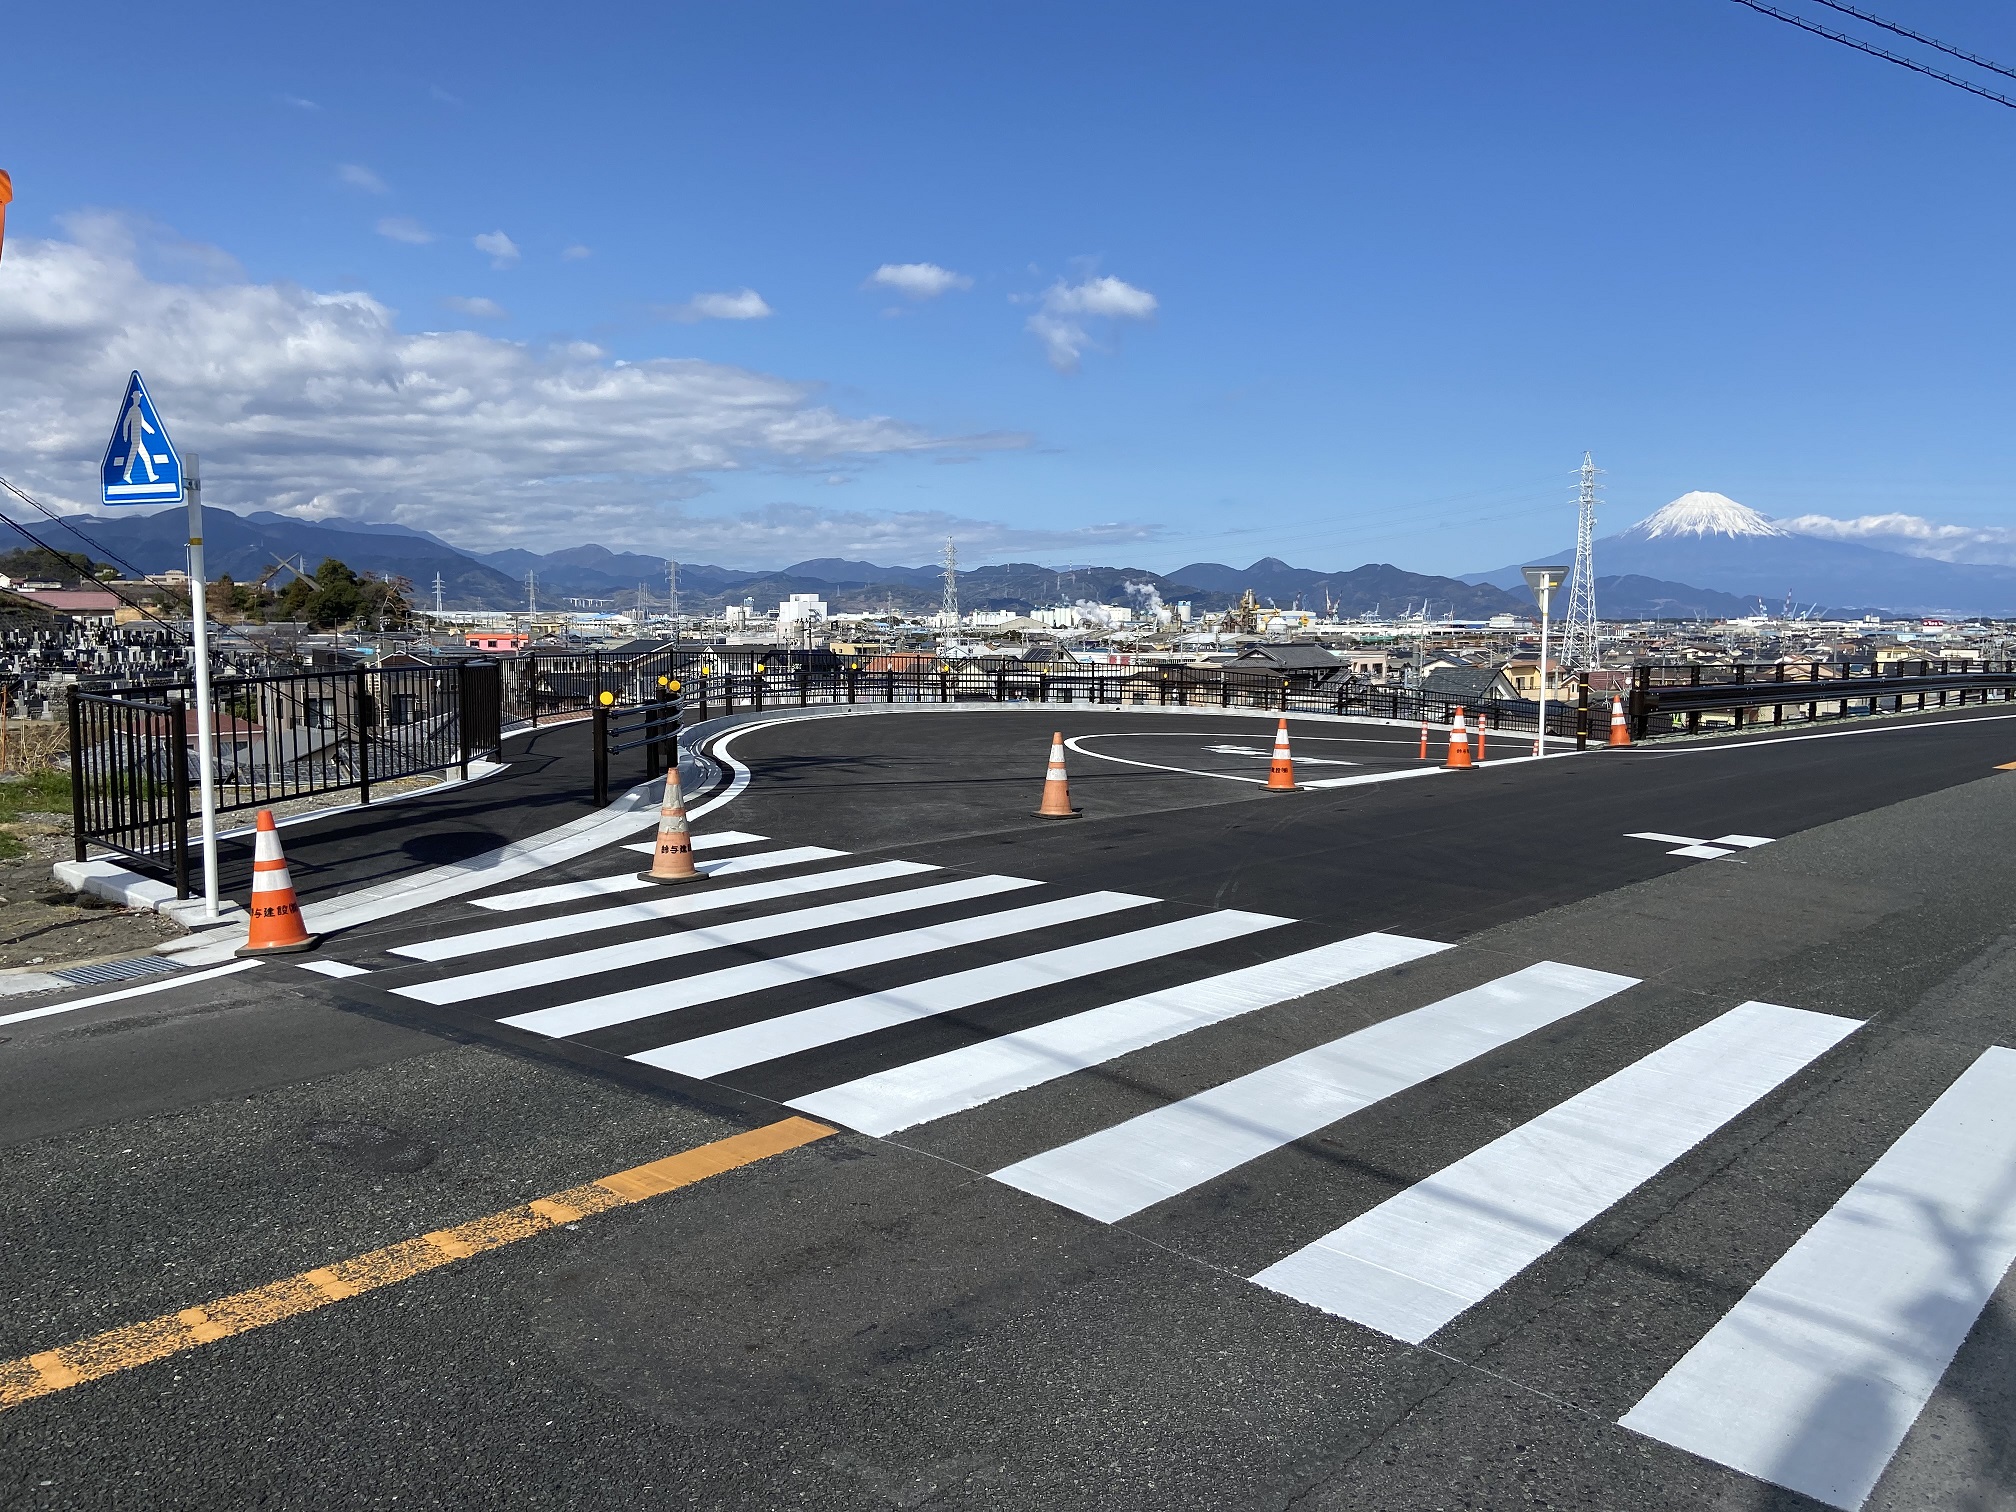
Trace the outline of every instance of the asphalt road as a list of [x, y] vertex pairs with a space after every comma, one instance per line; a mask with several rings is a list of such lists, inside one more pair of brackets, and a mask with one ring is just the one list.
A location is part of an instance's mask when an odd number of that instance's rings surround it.
[[[2011, 1298], [1991, 1223], [1940, 1230], [1946, 1262], [1995, 1294], [1976, 1310], [1943, 1271], [1905, 1311], [1904, 1335], [1960, 1310], [1961, 1341], [1926, 1401], [1815, 1399], [1749, 1471], [1618, 1422], [1655, 1396], [1767, 1275], [1866, 1185], [1871, 1167], [2012, 1039], [2011, 887], [2016, 719], [1842, 725], [1819, 738], [1668, 745], [1274, 796], [1258, 790], [1271, 723], [1102, 712], [836, 718], [743, 731], [729, 747], [753, 779], [697, 828], [765, 837], [701, 852], [704, 860], [810, 845], [841, 853], [674, 889], [380, 920], [325, 949], [364, 974], [331, 981], [284, 963], [0, 1027], [2, 1359], [189, 1307], [776, 1120], [838, 1087], [866, 1088], [1128, 1002], [1383, 932], [1413, 958], [1030, 1079], [1016, 1091], [873, 1136], [853, 1130], [334, 1305], [0, 1411], [0, 1507], [1367, 1507], [1806, 1508], [1853, 1503], [1771, 1484], [1876, 1460], [1869, 1508], [2014, 1507]], [[1514, 1137], [1696, 1034], [1716, 1034], [1763, 1003], [1828, 1039], [1795, 1056], [1774, 1039], [1772, 1073], [1608, 1201], [1573, 1194], [1759, 1057], [1732, 1048], [1603, 1124], [1602, 1152], [1565, 1164], [1568, 1221], [1419, 1343], [1250, 1278], [1494, 1151], [1483, 1216], [1542, 1226]], [[1266, 1081], [1280, 1063], [1545, 963], [1610, 975], [1577, 1006], [1291, 1136], [1271, 1132], [1303, 1091]], [[1414, 772], [1406, 731], [1294, 723], [1306, 780]], [[840, 1002], [923, 1002], [934, 1011], [783, 1054], [708, 1049]], [[1069, 1185], [1029, 1191], [1068, 1148], [1080, 1180], [1124, 1183], [1189, 1160], [1163, 1197], [1107, 1220]], [[498, 1024], [580, 1002], [587, 951], [614, 948], [591, 989], [646, 1000], [632, 1017], [560, 1032]], [[596, 910], [778, 880], [806, 890], [651, 921]], [[1052, 727], [1071, 737], [1076, 821], [1030, 818]], [[1185, 1100], [1250, 1083], [1258, 1096], [1211, 1126], [1248, 1157], [1211, 1168]], [[516, 885], [622, 876], [643, 858], [605, 851]], [[745, 931], [698, 959], [651, 954], [692, 928]], [[989, 933], [972, 922], [1027, 907], [1046, 920], [1035, 932]], [[1145, 1137], [1101, 1168], [1097, 1141], [1145, 1116]], [[1707, 859], [1637, 835], [1744, 840]], [[659, 1050], [723, 1063], [706, 1075], [629, 1060]], [[779, 910], [817, 907], [818, 928], [762, 933]], [[1441, 1255], [1443, 1212], [1395, 1268]], [[702, 990], [724, 961], [767, 986]], [[1849, 1311], [1845, 1327], [1880, 1353], [1880, 1318]], [[1745, 1417], [1766, 1420], [1796, 1394], [1781, 1386]], [[1160, 953], [1100, 954], [1159, 930]], [[1983, 1151], [1928, 1168], [1995, 1170]]]

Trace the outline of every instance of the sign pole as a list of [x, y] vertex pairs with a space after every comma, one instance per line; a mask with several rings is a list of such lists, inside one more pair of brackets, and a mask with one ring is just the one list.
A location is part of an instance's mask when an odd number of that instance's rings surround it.
[[1539, 603], [1542, 613], [1542, 624], [1538, 692], [1538, 728], [1534, 754], [1539, 757], [1545, 755], [1549, 633], [1549, 613], [1552, 583], [1543, 583], [1539, 593]]
[[199, 760], [199, 779], [205, 908], [205, 919], [219, 918], [219, 884], [216, 834], [215, 749], [207, 625], [207, 611], [199, 457], [193, 451], [188, 458], [185, 483], [188, 517], [187, 568], [191, 599], [192, 637]]

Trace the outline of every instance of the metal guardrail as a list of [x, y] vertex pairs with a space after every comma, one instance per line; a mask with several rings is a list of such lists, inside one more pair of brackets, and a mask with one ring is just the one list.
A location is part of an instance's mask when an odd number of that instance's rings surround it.
[[[1956, 707], [2016, 698], [2016, 663], [1996, 662], [1975, 665], [1925, 660], [1916, 662], [1854, 663], [1774, 663], [1705, 668], [1699, 665], [1634, 667], [1628, 714], [1634, 739], [1699, 732], [1705, 722], [1740, 727], [1767, 724], [1774, 727], [1856, 716]], [[1705, 671], [1730, 674], [1708, 682]]]
[[[211, 684], [218, 813], [227, 813], [355, 788], [361, 803], [370, 803], [373, 784], [456, 767], [465, 778], [471, 757], [499, 749], [502, 705], [498, 664], [477, 662], [435, 667], [366, 667], [340, 672], [220, 679]], [[193, 688], [180, 685], [70, 692], [69, 711], [75, 859], [86, 860], [93, 846], [114, 852], [140, 868], [171, 874], [180, 896], [187, 896], [192, 776], [198, 766]]]

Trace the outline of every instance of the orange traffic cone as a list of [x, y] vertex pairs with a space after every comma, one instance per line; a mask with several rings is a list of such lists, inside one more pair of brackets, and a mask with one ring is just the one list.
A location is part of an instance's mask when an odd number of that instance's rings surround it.
[[1621, 703], [1621, 697], [1613, 694], [1613, 704], [1608, 744], [1613, 747], [1630, 745], [1631, 741], [1627, 721]]
[[308, 951], [318, 946], [319, 936], [307, 932], [271, 812], [261, 809], [257, 815], [248, 943], [235, 952], [239, 956]]
[[1486, 762], [1486, 748], [1487, 716], [1481, 712], [1475, 732], [1474, 753], [1475, 764], [1481, 766]]
[[1299, 790], [1294, 781], [1287, 723], [1284, 717], [1278, 723], [1265, 792], [1293, 792]]
[[1470, 749], [1464, 709], [1459, 706], [1455, 711], [1453, 724], [1448, 737], [1447, 757], [1445, 763], [1446, 768], [1470, 768], [1473, 764]]
[[651, 869], [639, 875], [641, 879], [652, 883], [673, 884], [706, 880], [694, 865], [690, 832], [675, 762], [667, 774], [661, 808], [660, 821]]
[[1421, 721], [1418, 760], [1428, 760], [1429, 729], [1428, 722], [1424, 713]]
[[1069, 794], [1061, 732], [1054, 732], [1042, 798], [1036, 817], [1059, 819], [1078, 817], [1082, 811], [1072, 806]]

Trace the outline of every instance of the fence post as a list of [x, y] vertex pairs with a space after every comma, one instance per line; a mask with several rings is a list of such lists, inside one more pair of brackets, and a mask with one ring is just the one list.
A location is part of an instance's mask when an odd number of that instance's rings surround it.
[[1589, 674], [1585, 671], [1578, 676], [1578, 709], [1576, 731], [1577, 750], [1586, 750], [1590, 732], [1589, 704], [1590, 688]]
[[[468, 781], [468, 773], [470, 749], [469, 730], [469, 686], [465, 667], [458, 666], [450, 669], [454, 676], [456, 695], [458, 744], [458, 779], [464, 782]], [[500, 699], [501, 695], [501, 669], [500, 665]]]
[[370, 798], [369, 752], [370, 703], [367, 674], [364, 668], [359, 667], [356, 672], [354, 721], [357, 741], [357, 769], [360, 792], [360, 805], [368, 805]]
[[85, 788], [81, 731], [81, 719], [77, 689], [74, 684], [66, 692], [70, 745], [70, 759], [73, 793], [73, 855], [78, 863], [86, 860], [85, 816], [84, 797]]
[[608, 710], [599, 688], [591, 710], [593, 754], [593, 801], [596, 808], [606, 807], [608, 802]]
[[170, 763], [173, 823], [175, 832], [174, 880], [178, 901], [189, 898], [189, 834], [187, 706], [180, 698], [171, 700], [173, 752]]

